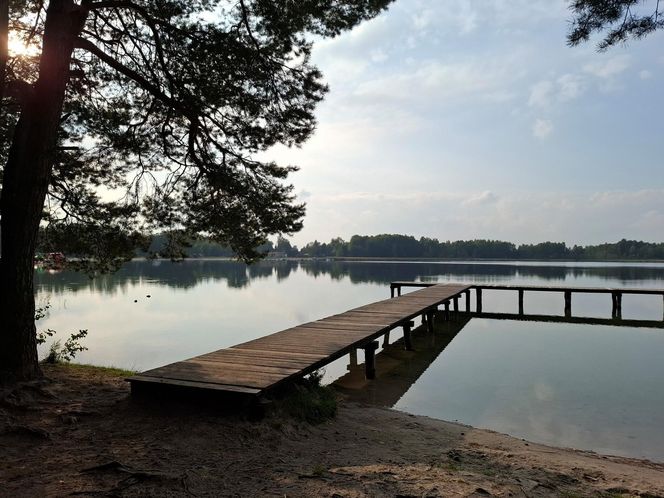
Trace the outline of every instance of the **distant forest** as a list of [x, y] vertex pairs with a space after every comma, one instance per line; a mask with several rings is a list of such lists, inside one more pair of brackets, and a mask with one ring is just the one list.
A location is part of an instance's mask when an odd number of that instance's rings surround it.
[[[299, 249], [284, 238], [279, 238], [275, 243], [269, 242], [260, 248], [265, 254], [270, 252], [289, 257], [334, 258], [428, 258], [451, 259], [519, 259], [542, 260], [579, 260], [590, 261], [613, 260], [664, 260], [664, 243], [653, 243], [623, 239], [618, 242], [584, 246], [575, 245], [571, 248], [562, 242], [547, 242], [517, 245], [510, 242], [480, 239], [464, 241], [442, 241], [432, 238], [422, 237], [418, 239], [411, 236], [392, 234], [370, 236], [353, 235], [348, 241], [336, 237], [327, 243], [311, 242]], [[186, 252], [189, 257], [234, 257], [232, 250], [207, 240], [198, 240], [193, 242]], [[158, 253], [166, 240], [165, 235], [155, 235], [150, 251]]]
[[[517, 245], [510, 242], [480, 239], [463, 241], [440, 241], [434, 238], [408, 236], [396, 234], [384, 234], [370, 236], [354, 235], [347, 242], [341, 238], [335, 238], [326, 243], [314, 241], [299, 248], [281, 236], [274, 242], [268, 242], [258, 248], [261, 253], [278, 257], [309, 258], [420, 258], [445, 259], [564, 260], [587, 261], [625, 260], [664, 260], [664, 243], [654, 243], [624, 239], [618, 242], [584, 246], [576, 245], [570, 247], [562, 242], [547, 242]], [[151, 236], [144, 249], [133, 253], [139, 257], [227, 257], [231, 258], [236, 256], [230, 248], [206, 239], [189, 241], [183, 253], [173, 253], [166, 232]], [[58, 236], [40, 237], [39, 252], [61, 251], [70, 256], [77, 256], [79, 251], [65, 242], [72, 239], [64, 232]]]

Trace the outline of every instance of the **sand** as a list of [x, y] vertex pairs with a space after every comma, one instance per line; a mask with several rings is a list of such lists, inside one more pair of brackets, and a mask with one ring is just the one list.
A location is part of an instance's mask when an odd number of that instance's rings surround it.
[[570, 497], [664, 496], [664, 464], [539, 445], [505, 435], [387, 409], [367, 406], [341, 399], [336, 419], [314, 426], [270, 413], [258, 421], [222, 413], [215, 408], [179, 403], [132, 400], [121, 374], [98, 369], [46, 366], [46, 380], [14, 390], [5, 389], [0, 396], [0, 495], [14, 497], [61, 496], [215, 496], [346, 497], [551, 496]]

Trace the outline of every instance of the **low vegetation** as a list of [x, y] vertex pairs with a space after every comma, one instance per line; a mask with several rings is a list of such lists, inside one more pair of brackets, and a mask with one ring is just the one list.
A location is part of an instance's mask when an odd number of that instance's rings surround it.
[[319, 371], [295, 382], [276, 395], [274, 403], [274, 412], [277, 417], [284, 416], [312, 424], [319, 424], [335, 417], [337, 412], [337, 396], [334, 388], [322, 384], [323, 371]]

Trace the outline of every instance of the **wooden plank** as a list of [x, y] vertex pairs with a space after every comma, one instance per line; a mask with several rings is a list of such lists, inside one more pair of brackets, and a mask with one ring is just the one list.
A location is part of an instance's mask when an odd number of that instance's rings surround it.
[[130, 382], [160, 384], [164, 384], [210, 390], [235, 392], [245, 394], [250, 394], [252, 395], [259, 394], [262, 390], [243, 386], [216, 384], [209, 384], [211, 383], [185, 381], [174, 379], [168, 379], [148, 376], [143, 374], [138, 374], [126, 379]]

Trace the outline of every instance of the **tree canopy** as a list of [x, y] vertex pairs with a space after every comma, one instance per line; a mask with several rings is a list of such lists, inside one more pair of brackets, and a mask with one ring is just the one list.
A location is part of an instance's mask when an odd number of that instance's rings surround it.
[[660, 0], [571, 0], [570, 5], [573, 17], [568, 35], [568, 43], [573, 46], [589, 40], [594, 33], [602, 34], [603, 38], [599, 42], [597, 47], [601, 50], [605, 50], [614, 45], [627, 42], [631, 39], [640, 39], [653, 32], [664, 27], [664, 11], [660, 9]]
[[39, 375], [34, 327], [33, 262], [39, 229], [44, 233], [71, 234], [59, 243], [73, 245], [77, 254], [90, 256], [101, 269], [112, 269], [133, 254], [132, 247], [146, 241], [140, 234], [159, 230], [174, 234], [166, 247], [177, 256], [186, 240], [201, 236], [229, 246], [239, 257], [249, 261], [259, 256], [258, 248], [270, 235], [300, 230], [305, 206], [298, 202], [286, 177], [297, 168], [261, 159], [260, 154], [275, 145], [300, 146], [315, 130], [314, 109], [328, 91], [320, 72], [310, 60], [314, 40], [333, 36], [379, 14], [392, 0], [41, 0], [0, 0], [0, 223], [2, 228], [0, 270], [0, 313], [3, 317], [0, 380], [32, 378]]
[[[256, 154], [278, 143], [297, 147], [311, 135], [315, 126], [314, 109], [327, 90], [320, 72], [310, 61], [314, 36], [333, 36], [379, 13], [390, 0], [348, 1], [296, 0], [275, 2], [263, 0], [143, 0], [88, 1], [10, 2], [9, 29], [13, 40], [38, 48], [57, 4], [80, 24], [73, 28], [71, 64], [43, 218], [48, 223], [76, 223], [89, 231], [76, 242], [106, 240], [109, 232], [120, 233], [119, 228], [135, 227], [144, 231], [183, 228], [192, 235], [201, 233], [231, 246], [236, 253], [248, 260], [258, 255], [254, 249], [270, 234], [299, 231], [305, 207], [296, 201], [290, 186], [283, 181], [296, 167], [257, 159]], [[40, 76], [40, 64], [47, 54], [9, 53], [6, 69], [6, 97], [3, 101], [2, 165], [6, 163], [22, 101]], [[122, 246], [101, 244], [108, 251]], [[98, 243], [90, 252], [100, 257]]]

